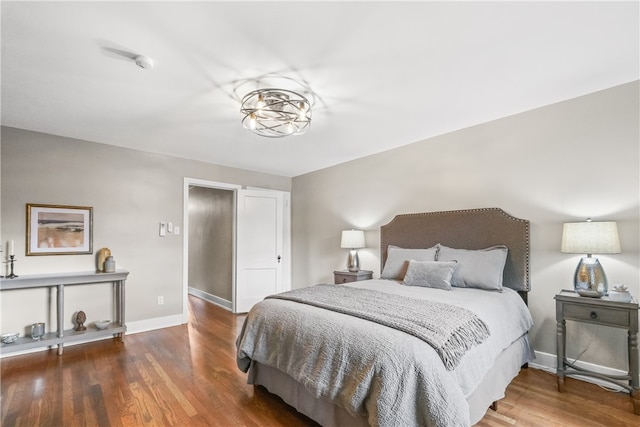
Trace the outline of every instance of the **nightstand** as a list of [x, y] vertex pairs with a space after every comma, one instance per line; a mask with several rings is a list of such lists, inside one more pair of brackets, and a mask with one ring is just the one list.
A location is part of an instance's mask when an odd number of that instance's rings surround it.
[[367, 280], [372, 278], [372, 271], [366, 270], [360, 270], [357, 272], [352, 272], [344, 270], [342, 271], [334, 271], [334, 283], [339, 284], [358, 281], [363, 280]]
[[[555, 296], [556, 304], [557, 338], [557, 385], [560, 392], [564, 392], [564, 376], [569, 375], [589, 376], [613, 383], [627, 390], [630, 394], [633, 403], [634, 413], [640, 416], [640, 382], [638, 369], [638, 302], [634, 299], [630, 302], [613, 301], [607, 297], [597, 298], [582, 297], [573, 291], [564, 290]], [[590, 371], [577, 366], [566, 359], [566, 320], [589, 323], [619, 328], [628, 329], [628, 359], [629, 371], [627, 375], [606, 375]], [[619, 349], [610, 349], [615, 352]]]

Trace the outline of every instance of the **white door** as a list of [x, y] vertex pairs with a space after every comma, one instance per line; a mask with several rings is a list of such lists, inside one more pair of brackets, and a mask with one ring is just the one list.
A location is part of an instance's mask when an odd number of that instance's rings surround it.
[[238, 189], [237, 208], [237, 263], [236, 292], [234, 302], [234, 312], [240, 313], [249, 311], [253, 305], [267, 296], [283, 291], [283, 206], [283, 193], [279, 191]]

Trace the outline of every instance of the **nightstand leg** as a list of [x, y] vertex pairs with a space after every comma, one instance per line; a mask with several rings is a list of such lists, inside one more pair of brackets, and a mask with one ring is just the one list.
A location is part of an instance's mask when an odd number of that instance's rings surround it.
[[558, 374], [557, 381], [557, 388], [559, 392], [564, 392], [565, 390], [565, 377], [563, 376], [559, 376]]
[[640, 415], [640, 376], [638, 370], [638, 341], [637, 324], [633, 322], [628, 334], [629, 364], [629, 375], [631, 376], [630, 385], [632, 388], [631, 395], [632, 403], [633, 401], [634, 414]]
[[633, 405], [633, 410], [635, 415], [640, 415], [640, 390], [635, 389], [631, 393], [631, 397]]
[[557, 329], [557, 387], [559, 392], [564, 392], [565, 381], [564, 374], [565, 346], [566, 348], [566, 323], [561, 314], [562, 309], [558, 303], [557, 310]]

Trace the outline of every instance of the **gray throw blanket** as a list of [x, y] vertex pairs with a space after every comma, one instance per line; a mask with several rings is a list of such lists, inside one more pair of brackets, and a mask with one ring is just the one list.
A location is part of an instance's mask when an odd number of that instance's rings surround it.
[[486, 324], [468, 309], [434, 301], [420, 300], [373, 290], [356, 288], [346, 286], [323, 284], [272, 295], [267, 298], [288, 300], [306, 304], [354, 316], [396, 329], [414, 336], [426, 342], [434, 348], [442, 360], [447, 370], [453, 370], [467, 350], [487, 339], [490, 334]]

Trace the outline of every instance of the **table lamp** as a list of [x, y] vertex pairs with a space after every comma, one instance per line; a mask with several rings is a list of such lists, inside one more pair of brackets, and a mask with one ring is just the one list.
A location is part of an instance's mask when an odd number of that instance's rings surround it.
[[574, 280], [574, 288], [577, 293], [582, 296], [599, 298], [608, 294], [608, 284], [606, 276], [601, 264], [592, 254], [615, 254], [621, 252], [618, 232], [616, 222], [594, 222], [587, 218], [586, 222], [567, 223], [563, 225], [561, 252], [586, 254], [586, 257], [582, 257], [576, 269]]
[[345, 248], [350, 249], [347, 265], [348, 271], [353, 272], [358, 272], [360, 268], [359, 260], [357, 250], [359, 248], [364, 248], [365, 246], [364, 232], [360, 230], [342, 230], [341, 244], [341, 248]]

